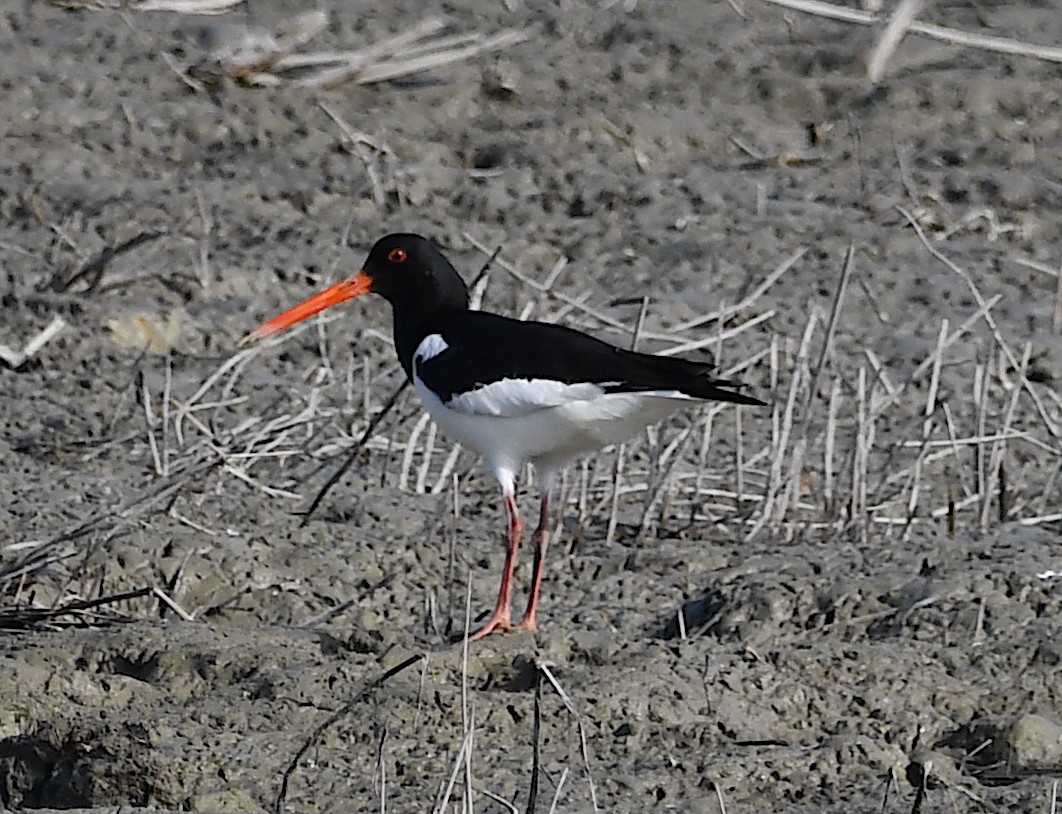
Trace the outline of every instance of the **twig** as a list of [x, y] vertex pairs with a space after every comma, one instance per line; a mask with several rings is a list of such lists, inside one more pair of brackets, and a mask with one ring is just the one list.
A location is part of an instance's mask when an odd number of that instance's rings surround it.
[[827, 415], [826, 433], [824, 447], [824, 472], [823, 495], [824, 508], [827, 518], [834, 517], [836, 504], [834, 490], [834, 482], [835, 466], [834, 462], [837, 420], [841, 396], [841, 381], [839, 377], [834, 379], [831, 391]]
[[355, 79], [358, 84], [368, 84], [386, 81], [447, 66], [476, 56], [485, 52], [505, 49], [525, 41], [530, 38], [530, 33], [522, 30], [508, 30], [479, 40], [472, 45], [451, 48], [440, 52], [415, 55], [405, 59], [383, 62], [359, 72]]
[[[728, 330], [720, 332], [711, 336], [696, 340], [688, 341], [667, 349], [660, 351], [656, 355], [667, 357], [691, 352], [732, 338], [772, 318], [775, 314], [775, 310], [769, 310], [750, 319]], [[671, 341], [675, 341], [675, 337], [667, 337]]]
[[868, 60], [867, 74], [871, 82], [877, 84], [884, 74], [886, 64], [899, 46], [924, 4], [924, 0], [900, 0], [881, 35]]
[[158, 587], [154, 586], [151, 590], [154, 595], [167, 606], [183, 620], [187, 622], [191, 622], [195, 621], [195, 617], [184, 610], [176, 601]]
[[282, 776], [281, 785], [273, 808], [277, 814], [283, 814], [290, 780], [298, 766], [299, 762], [326, 730], [352, 711], [356, 704], [369, 693], [383, 685], [392, 678], [426, 657], [424, 653], [418, 653], [406, 659], [365, 685], [345, 704], [314, 729], [287, 766]]
[[400, 491], [407, 490], [414, 457], [419, 439], [424, 430], [428, 428], [432, 418], [428, 413], [422, 412], [409, 435], [403, 454], [398, 486]]
[[115, 8], [127, 7], [134, 11], [146, 12], [155, 11], [165, 11], [184, 14], [199, 15], [219, 15], [225, 13], [243, 2], [243, 0], [135, 0], [130, 5], [120, 1], [114, 4]]
[[724, 321], [747, 310], [761, 297], [789, 270], [794, 267], [807, 251], [806, 247], [801, 247], [790, 255], [769, 274], [767, 278], [749, 294], [734, 306], [722, 308], [679, 324], [671, 328], [675, 333], [684, 332], [700, 325], [717, 320]]
[[485, 788], [479, 788], [478, 791], [485, 796], [505, 807], [512, 814], [520, 814], [518, 809], [508, 800], [496, 794]]
[[567, 765], [563, 770], [555, 789], [554, 795], [550, 806], [548, 814], [555, 814], [563, 787], [569, 772]]
[[871, 432], [869, 428], [871, 420], [869, 414], [866, 387], [866, 368], [861, 366], [858, 373], [857, 390], [857, 427], [855, 452], [853, 457], [851, 499], [850, 508], [850, 519], [860, 527], [864, 536], [866, 535], [867, 477]]
[[590, 767], [588, 748], [584, 723], [575, 706], [550, 669], [547, 663], [541, 661], [536, 664], [538, 669], [548, 680], [560, 697], [568, 711], [576, 719], [580, 742], [580, 747], [590, 791], [593, 810], [595, 812], [599, 811], [596, 789]]
[[145, 243], [150, 242], [164, 236], [165, 232], [155, 232], [143, 231], [127, 240], [115, 245], [106, 247], [93, 258], [87, 261], [65, 280], [59, 275], [52, 279], [51, 287], [55, 291], [64, 292], [69, 290], [75, 283], [83, 279], [87, 279], [87, 285], [84, 293], [91, 293], [97, 288], [109, 263], [119, 256], [136, 248]]
[[[989, 495], [995, 491], [994, 485], [1000, 483], [999, 505], [1000, 521], [1005, 520], [1006, 508], [1003, 468], [1003, 458], [1006, 448], [1006, 439], [1010, 433], [1010, 428], [1021, 392], [1021, 386], [1013, 385], [1010, 401], [1004, 414], [997, 439], [993, 443], [988, 466], [988, 480], [986, 488]], [[1021, 364], [1018, 374], [1020, 378], [1025, 378], [1031, 356], [1032, 344], [1027, 342], [1024, 348]], [[987, 495], [982, 510], [980, 521], [981, 531], [987, 531], [990, 500]]]
[[719, 783], [713, 781], [712, 785], [716, 794], [717, 800], [719, 807], [719, 814], [726, 814], [726, 807], [722, 792]]
[[0, 629], [24, 629], [63, 616], [82, 613], [89, 610], [151, 595], [156, 589], [151, 586], [88, 600], [75, 600], [50, 608], [24, 607], [17, 606], [0, 608]]
[[[980, 307], [985, 309], [984, 319], [990, 328], [997, 345], [1006, 357], [1008, 363], [1016, 370], [1019, 366], [1019, 362], [1004, 339], [993, 317], [986, 307], [986, 300], [967, 272], [949, 259], [932, 245], [915, 218], [903, 207], [897, 206], [897, 210], [908, 220], [925, 248], [937, 259], [962, 279]], [[1062, 441], [1062, 431], [1049, 417], [1040, 397], [1024, 373], [1020, 378], [1023, 385], [1030, 395], [1049, 434], [1057, 441]]]
[[299, 87], [333, 87], [345, 81], [353, 81], [362, 84], [380, 82], [430, 70], [471, 58], [483, 52], [511, 47], [530, 38], [530, 32], [525, 30], [506, 30], [491, 36], [474, 33], [432, 38], [447, 26], [441, 18], [430, 18], [409, 26], [399, 33], [360, 50], [322, 51], [307, 54], [295, 52], [327, 28], [328, 16], [318, 10], [291, 17], [278, 31], [248, 29], [216, 51], [208, 64], [199, 68], [207, 73], [219, 71], [248, 85], [276, 86], [288, 81]]
[[51, 322], [24, 346], [23, 350], [17, 351], [0, 343], [0, 357], [10, 368], [18, 370], [27, 361], [37, 354], [40, 350], [66, 327], [66, 322], [61, 316], [54, 316]]
[[34, 541], [25, 555], [19, 559], [8, 562], [0, 562], [0, 580], [15, 579], [48, 563], [68, 558], [77, 552], [49, 553], [61, 543], [77, 540], [95, 531], [110, 529], [112, 533], [122, 523], [156, 503], [173, 497], [191, 480], [204, 476], [211, 469], [222, 464], [219, 459], [212, 457], [208, 460], [199, 460], [188, 464], [186, 468], [154, 484], [151, 488], [116, 506], [96, 513], [43, 541]]
[[528, 795], [528, 801], [525, 814], [535, 814], [539, 785], [539, 778], [541, 770], [541, 736], [542, 714], [541, 704], [542, 700], [542, 673], [536, 670], [535, 679], [534, 710], [532, 728], [533, 747], [531, 777]]
[[1056, 287], [1054, 297], [1054, 305], [1052, 315], [1052, 330], [1056, 333], [1062, 334], [1062, 268], [1061, 266], [1056, 274]]
[[303, 516], [298, 526], [303, 527], [310, 521], [311, 517], [330, 490], [343, 476], [357, 458], [363, 448], [383, 419], [393, 408], [409, 383], [405, 378], [400, 385], [395, 389], [382, 408], [373, 418], [343, 463], [329, 478], [318, 492], [307, 508], [302, 512]]
[[817, 390], [818, 382], [828, 354], [831, 349], [834, 335], [844, 303], [846, 293], [854, 265], [854, 244], [850, 243], [846, 251], [843, 263], [841, 277], [836, 288], [829, 318], [823, 342], [816, 365], [810, 379], [802, 408], [803, 418], [799, 437], [806, 440], [811, 418], [811, 411], [810, 407]]
[[323, 102], [319, 102], [319, 107], [339, 126], [347, 140], [362, 162], [372, 190], [373, 201], [381, 212], [385, 210], [387, 200], [385, 190], [373, 161], [373, 154], [367, 151], [366, 146], [376, 154], [384, 157], [393, 156], [393, 152], [388, 145], [364, 133], [356, 131], [337, 113], [330, 106]]
[[376, 783], [378, 787], [379, 807], [379, 814], [386, 814], [387, 804], [386, 773], [386, 767], [385, 746], [387, 737], [389, 733], [385, 720], [377, 744], [377, 769], [374, 775], [374, 780], [379, 779]]
[[435, 814], [445, 814], [449, 804], [449, 800], [456, 782], [457, 774], [461, 767], [466, 761], [471, 745], [473, 733], [473, 729], [469, 727], [465, 732], [448, 781], [441, 799], [435, 810]]
[[774, 504], [782, 485], [782, 473], [794, 420], [794, 412], [798, 393], [805, 378], [810, 343], [818, 317], [818, 308], [813, 308], [809, 315], [793, 367], [789, 390], [785, 404], [782, 422], [777, 432], [772, 433], [773, 456], [763, 509], [752, 528], [745, 537], [746, 541], [751, 541], [764, 527], [773, 520]]
[[[908, 30], [953, 44], [1013, 55], [1026, 56], [1053, 62], [1062, 62], [1062, 47], [1052, 46], [1040, 46], [1005, 38], [975, 34], [928, 23], [912, 22]], [[816, 0], [763, 0], [771, 4], [827, 18], [864, 25], [878, 25], [882, 19], [877, 15]]]
[[429, 427], [428, 434], [423, 453], [414, 488], [415, 493], [422, 494], [426, 493], [427, 478], [430, 471], [430, 467], [436, 439], [438, 432], [438, 427], [433, 421]]
[[962, 323], [958, 329], [950, 335], [943, 344], [938, 343], [937, 347], [918, 365], [905, 382], [898, 387], [895, 392], [876, 402], [874, 409], [875, 415], [880, 415], [886, 409], [899, 401], [907, 388], [919, 380], [937, 363], [937, 359], [942, 357], [943, 352], [968, 333], [974, 324], [981, 319], [1002, 299], [1002, 295], [998, 294], [987, 301]]

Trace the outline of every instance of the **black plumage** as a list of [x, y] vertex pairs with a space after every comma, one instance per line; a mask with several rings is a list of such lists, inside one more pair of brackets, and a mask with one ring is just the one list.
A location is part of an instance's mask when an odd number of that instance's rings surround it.
[[[363, 271], [372, 278], [372, 290], [392, 303], [396, 352], [405, 372], [412, 380], [414, 352], [426, 335], [440, 334], [450, 349], [417, 365], [420, 378], [446, 403], [459, 394], [502, 379], [513, 378], [555, 380], [566, 384], [593, 383], [604, 385], [605, 392], [640, 392], [656, 390], [675, 390], [695, 398], [756, 406], [764, 403], [751, 396], [725, 389], [737, 387], [738, 383], [712, 378], [710, 364], [629, 351], [561, 325], [521, 321], [495, 314], [468, 310], [468, 289], [460, 275], [431, 241], [413, 234], [394, 234], [377, 241], [366, 260]], [[405, 253], [396, 261], [395, 250]]]
[[[462, 311], [441, 313], [418, 333], [438, 333], [449, 347], [441, 353], [418, 364], [417, 371], [422, 381], [446, 403], [455, 396], [502, 379], [548, 379], [568, 384], [589, 383], [601, 385], [606, 392], [640, 392], [660, 390], [674, 390], [695, 398], [762, 406], [760, 399], [722, 388], [737, 387], [735, 382], [712, 378], [712, 366], [682, 359], [656, 356], [624, 350], [575, 330], [560, 325], [520, 321], [491, 313]], [[414, 336], [406, 344], [415, 347], [424, 336]]]

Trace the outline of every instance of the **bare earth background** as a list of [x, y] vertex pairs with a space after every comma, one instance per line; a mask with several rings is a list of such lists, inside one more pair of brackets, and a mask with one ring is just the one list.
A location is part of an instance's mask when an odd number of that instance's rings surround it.
[[[364, 49], [441, 14], [452, 34], [524, 31], [525, 41], [436, 70], [370, 85], [248, 87], [211, 72], [207, 51], [282, 25], [304, 6], [260, 1], [216, 17], [8, 2], [0, 14], [0, 343], [18, 351], [59, 315], [67, 327], [17, 369], [0, 364], [0, 621], [0, 803], [8, 807], [259, 811], [283, 803], [288, 811], [527, 811], [592, 811], [831, 811], [1052, 811], [1062, 760], [1062, 591], [1058, 280], [1062, 249], [1062, 73], [1058, 64], [907, 37], [876, 88], [863, 67], [879, 31], [744, 0], [737, 3], [324, 2], [330, 25], [302, 51]], [[773, 404], [765, 410], [704, 409], [627, 445], [619, 475], [613, 450], [568, 474], [538, 636], [491, 637], [461, 653], [469, 577], [473, 621], [492, 606], [503, 549], [495, 483], [422, 422], [414, 400], [404, 396], [305, 528], [298, 517], [398, 384], [385, 303], [371, 299], [281, 340], [237, 352], [236, 341], [264, 318], [355, 269], [376, 237], [402, 228], [433, 235], [470, 280], [497, 247], [484, 306], [564, 322], [627, 345], [644, 296], [650, 297], [639, 347], [661, 352], [695, 342]], [[1062, 6], [1046, 0], [1021, 4], [939, 2], [922, 19], [1045, 45], [1062, 43]], [[828, 343], [826, 327], [851, 244], [850, 278]], [[417, 653], [427, 656], [373, 685]]]

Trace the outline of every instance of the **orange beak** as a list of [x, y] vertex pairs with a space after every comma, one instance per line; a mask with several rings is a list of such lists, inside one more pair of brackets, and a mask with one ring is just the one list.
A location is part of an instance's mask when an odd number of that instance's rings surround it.
[[242, 339], [239, 344], [243, 345], [277, 333], [335, 305], [359, 297], [372, 291], [372, 278], [364, 271], [360, 271], [353, 277], [339, 282], [261, 325]]

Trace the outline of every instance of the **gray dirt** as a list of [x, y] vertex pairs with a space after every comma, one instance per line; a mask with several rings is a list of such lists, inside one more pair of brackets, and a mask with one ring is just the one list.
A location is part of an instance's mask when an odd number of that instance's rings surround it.
[[[17, 350], [58, 315], [69, 325], [17, 371], [0, 365], [0, 576], [0, 805], [20, 809], [263, 811], [383, 811], [436, 811], [453, 777], [452, 812], [469, 793], [478, 812], [539, 811], [630, 811], [842, 812], [1050, 811], [1062, 765], [1059, 509], [1062, 505], [1057, 277], [1062, 250], [1062, 104], [1059, 65], [908, 36], [876, 88], [864, 76], [876, 31], [757, 2], [355, 3], [323, 0], [331, 23], [312, 48], [361, 48], [441, 13], [454, 33], [526, 28], [528, 41], [433, 72], [374, 85], [247, 87], [203, 69], [207, 50], [251, 27], [275, 27], [303, 5], [256, 2], [217, 17], [11, 2], [0, 12], [0, 343]], [[661, 351], [677, 325], [739, 302], [797, 250], [804, 255], [742, 312], [688, 330], [725, 369], [768, 350], [739, 375], [773, 407], [742, 410], [740, 448], [732, 409], [716, 413], [701, 475], [703, 413], [663, 475], [659, 453], [690, 426], [691, 413], [627, 447], [615, 533], [609, 534], [614, 453], [607, 452], [569, 474], [538, 635], [493, 636], [461, 653], [467, 591], [474, 623], [491, 606], [501, 563], [501, 508], [494, 484], [463, 451], [447, 474], [448, 443], [403, 452], [420, 414], [408, 393], [304, 528], [299, 516], [399, 381], [382, 300], [349, 306], [339, 319], [234, 357], [237, 340], [264, 318], [355, 269], [374, 239], [397, 229], [430, 233], [470, 279], [492, 251], [535, 282], [569, 258], [547, 296], [495, 264], [485, 294], [489, 309], [560, 320], [625, 345], [631, 333], [597, 320], [578, 303], [629, 327], [650, 295], [642, 348]], [[1049, 0], [1025, 4], [934, 4], [926, 21], [1043, 44], [1062, 43], [1061, 7]], [[816, 362], [848, 246], [854, 271], [814, 395], [797, 388], [791, 435], [782, 447], [791, 379]], [[996, 294], [992, 328], [981, 318], [944, 354], [929, 434], [922, 433], [932, 365], [907, 382], [936, 345], [944, 318], [952, 332]], [[881, 402], [867, 463], [867, 511], [849, 512], [867, 417]], [[827, 414], [837, 383], [834, 479], [826, 476]], [[758, 527], [774, 459], [785, 491]], [[929, 252], [898, 207], [907, 210], [956, 271]], [[806, 360], [798, 350], [811, 311], [819, 316]], [[178, 74], [194, 63], [206, 87], [192, 90]], [[769, 313], [769, 317], [717, 344], [711, 337]], [[951, 448], [945, 441], [994, 435], [1003, 441]], [[454, 771], [468, 730], [472, 770]], [[791, 467], [806, 414], [807, 454]], [[645, 482], [665, 485], [646, 510]], [[324, 108], [363, 136], [352, 142]]]

